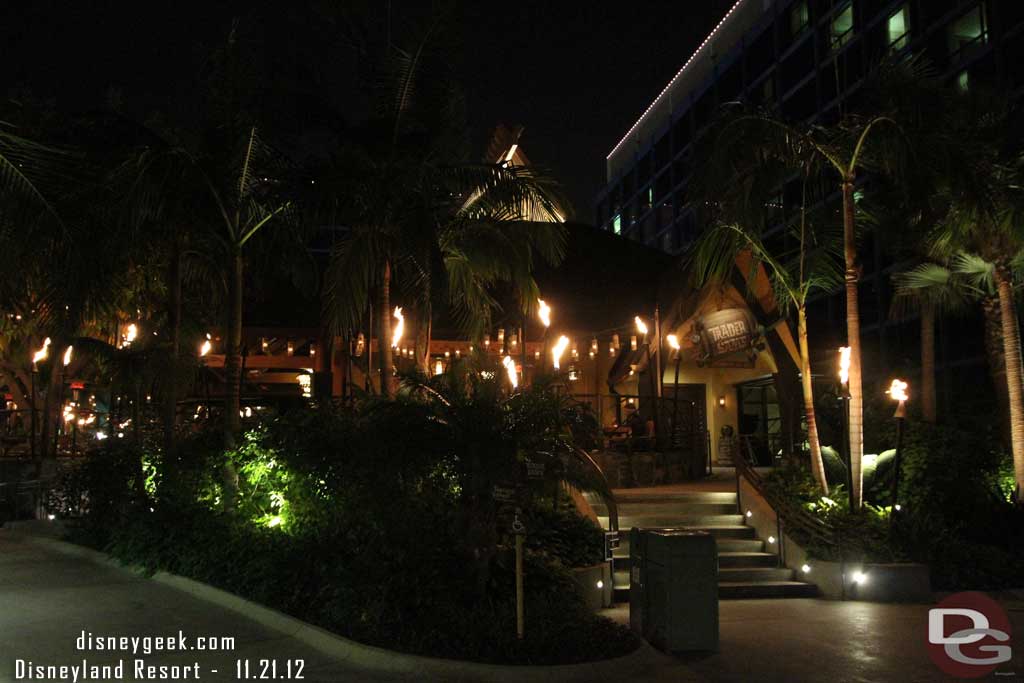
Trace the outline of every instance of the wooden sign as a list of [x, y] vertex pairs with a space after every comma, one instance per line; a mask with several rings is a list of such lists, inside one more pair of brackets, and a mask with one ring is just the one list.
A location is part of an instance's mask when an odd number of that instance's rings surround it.
[[755, 345], [756, 335], [756, 326], [750, 312], [741, 308], [731, 308], [714, 312], [695, 319], [692, 337], [694, 342], [700, 350], [698, 359], [705, 361], [712, 358], [738, 352], [750, 350]]

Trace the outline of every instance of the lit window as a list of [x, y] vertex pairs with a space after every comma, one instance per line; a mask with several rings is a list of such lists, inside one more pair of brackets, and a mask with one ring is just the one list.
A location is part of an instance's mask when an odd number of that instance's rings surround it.
[[619, 235], [621, 234], [621, 219], [619, 214], [616, 214], [612, 219], [612, 230], [614, 234]]
[[795, 37], [804, 31], [809, 26], [809, 15], [808, 4], [806, 0], [801, 0], [792, 7], [790, 13], [790, 19], [791, 35]]
[[987, 33], [984, 9], [984, 5], [979, 5], [949, 25], [949, 48], [951, 56], [956, 56], [961, 54], [970, 47], [986, 44], [987, 40]]
[[832, 50], [837, 50], [848, 44], [854, 34], [854, 17], [852, 5], [848, 5], [845, 9], [835, 16], [830, 25], [830, 46]]
[[969, 90], [970, 82], [969, 72], [966, 69], [957, 75], [956, 82], [957, 89], [961, 92], [965, 93]]
[[889, 17], [887, 23], [888, 41], [889, 45], [892, 50], [902, 50], [909, 44], [910, 38], [909, 31], [910, 27], [908, 7], [905, 5]]

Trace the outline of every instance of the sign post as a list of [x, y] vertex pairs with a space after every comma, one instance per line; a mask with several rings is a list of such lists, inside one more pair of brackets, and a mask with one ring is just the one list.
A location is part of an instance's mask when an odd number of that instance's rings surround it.
[[524, 579], [523, 556], [523, 547], [526, 530], [519, 517], [520, 510], [517, 510], [512, 525], [512, 532], [515, 537], [515, 582], [516, 604], [516, 622], [517, 638], [521, 640], [524, 638]]

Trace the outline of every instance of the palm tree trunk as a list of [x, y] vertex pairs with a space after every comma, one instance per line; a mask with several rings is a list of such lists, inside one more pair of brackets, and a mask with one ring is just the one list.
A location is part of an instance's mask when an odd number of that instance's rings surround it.
[[432, 305], [428, 300], [421, 309], [420, 313], [421, 319], [417, 327], [416, 349], [417, 361], [419, 367], [424, 374], [428, 376], [431, 374], [430, 359], [430, 350], [432, 338]]
[[176, 442], [175, 435], [177, 403], [177, 386], [180, 345], [182, 308], [181, 299], [182, 294], [181, 271], [181, 245], [175, 238], [168, 271], [168, 323], [170, 335], [169, 361], [163, 399], [163, 442], [165, 463], [174, 463]]
[[385, 261], [380, 285], [378, 314], [379, 318], [378, 331], [378, 357], [380, 376], [380, 391], [383, 396], [393, 396], [394, 381], [393, 374], [393, 359], [391, 341], [392, 333], [390, 299], [390, 290], [391, 270], [390, 261]]
[[925, 422], [935, 423], [937, 419], [935, 359], [935, 308], [930, 302], [922, 302], [920, 319], [922, 390], [921, 398], [922, 404], [922, 417]]
[[810, 362], [807, 328], [806, 307], [801, 305], [798, 309], [798, 331], [801, 360], [801, 376], [811, 461], [812, 473], [821, 488], [824, 495], [828, 495], [829, 489], [822, 457], [817, 427], [813, 395], [813, 386]]
[[231, 254], [229, 285], [229, 307], [225, 364], [224, 435], [225, 448], [233, 449], [235, 445], [235, 438], [240, 428], [240, 400], [242, 329], [243, 258], [240, 248], [234, 247]]
[[844, 217], [844, 251], [847, 330], [847, 343], [850, 349], [849, 388], [850, 399], [849, 403], [850, 415], [849, 424], [850, 462], [852, 481], [852, 501], [855, 509], [859, 510], [863, 501], [863, 476], [862, 467], [863, 445], [863, 400], [858, 289], [859, 276], [857, 262], [855, 235], [854, 179], [851, 172], [843, 179], [842, 190]]
[[995, 278], [998, 290], [1005, 361], [1010, 414], [1011, 442], [1018, 504], [1021, 504], [1021, 492], [1024, 488], [1024, 392], [1022, 392], [1021, 351], [1017, 319], [1009, 270], [1004, 264], [997, 264], [995, 271]]
[[985, 344], [988, 368], [999, 411], [1001, 441], [1008, 451], [1011, 447], [1008, 388], [1005, 372], [1005, 362], [1001, 324], [1001, 316], [998, 297], [985, 297], [981, 302], [984, 316]]

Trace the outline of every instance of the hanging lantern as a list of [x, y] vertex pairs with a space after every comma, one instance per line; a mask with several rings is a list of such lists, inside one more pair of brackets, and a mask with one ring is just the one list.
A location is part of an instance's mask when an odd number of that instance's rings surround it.
[[630, 347], [632, 351], [636, 351], [638, 347], [637, 336], [635, 335], [631, 335], [630, 340]]

